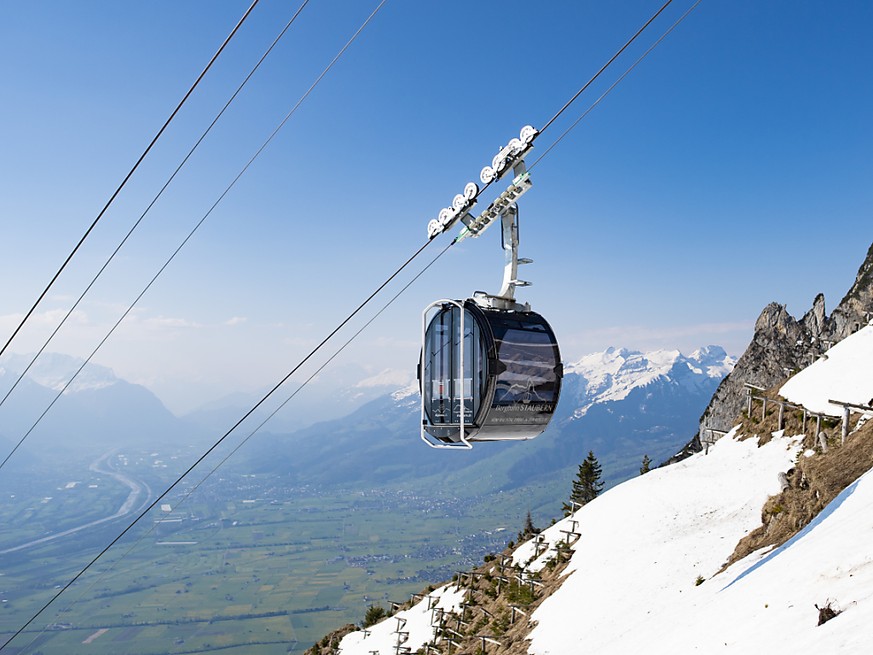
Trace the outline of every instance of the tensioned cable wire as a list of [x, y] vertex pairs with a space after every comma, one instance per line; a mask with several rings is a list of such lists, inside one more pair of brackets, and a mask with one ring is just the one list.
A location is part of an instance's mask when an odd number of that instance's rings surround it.
[[[44, 605], [0, 647], [0, 652], [13, 640], [116, 543], [180, 482], [183, 478], [211, 453], [244, 421], [262, 405], [266, 400], [310, 359], [340, 330], [355, 316], [420, 254], [432, 242], [428, 240], [375, 290], [277, 384], [204, 453], [152, 503], [143, 510], [140, 514]], [[297, 109], [376, 15], [388, 0], [382, 0], [377, 6], [278, 126], [182, 242], [97, 346], [60, 391], [26, 434], [31, 432], [52, 407], [129, 313], [226, 195], [287, 122]]]
[[375, 290], [350, 314], [278, 382], [221, 437], [200, 456], [168, 487], [151, 503], [123, 530], [69, 581], [60, 589], [23, 625], [0, 647], [0, 652], [86, 572], [149, 512], [162, 500], [197, 466], [217, 448], [233, 432], [264, 403], [335, 335], [419, 255], [432, 241], [428, 240]]
[[[311, 358], [401, 272], [429, 246], [433, 239], [428, 239], [419, 249], [404, 262], [401, 266], [374, 291], [278, 383], [269, 391], [239, 420], [180, 476], [152, 503], [145, 509], [120, 533], [63, 587], [4, 644], [0, 647], [0, 651], [16, 637], [92, 566], [136, 524], [152, 509], [198, 465], [210, 454], [244, 421], [250, 416]], [[544, 128], [549, 126], [580, 95], [580, 91], [548, 122]], [[643, 30], [639, 30], [622, 48], [620, 52], [627, 48], [630, 43], [638, 37]], [[603, 72], [605, 67], [583, 86], [583, 90], [588, 87], [593, 80]], [[458, 242], [456, 238], [450, 242], [443, 252]], [[368, 20], [379, 10], [386, 0], [383, 0]], [[617, 55], [610, 58], [610, 63], [616, 59]], [[647, 27], [654, 19], [654, 17], [646, 23]], [[655, 17], [663, 11], [663, 6], [657, 13]], [[487, 183], [483, 189], [488, 187], [492, 183]]]
[[[280, 40], [291, 26], [310, 0], [304, 0], [300, 6], [218, 113], [207, 128], [197, 140], [149, 204], [87, 286], [22, 372], [18, 376], [14, 383], [0, 401], [0, 407], [4, 404], [57, 334], [93, 286], [165, 191], [199, 146], [242, 90]], [[23, 443], [28, 435], [29, 431], [16, 444], [0, 464], [0, 470], [4, 466]]]
[[[584, 91], [588, 89], [613, 62], [648, 28], [667, 7], [671, 4], [673, 0], [667, 0], [625, 43], [584, 85], [553, 115], [535, 135], [530, 143], [533, 143], [538, 138], [575, 102]], [[476, 198], [489, 187], [499, 181], [495, 178], [483, 186]]]
[[221, 53], [239, 29], [260, 0], [253, 0], [253, 2], [213, 56], [179, 103], [140, 156], [70, 253], [14, 331], [0, 351], [0, 356], [2, 356], [41, 302], [84, 242], [93, 230], [155, 144], [172, 121]]
[[667, 7], [671, 4], [673, 0], [667, 0], [661, 8], [630, 38], [601, 68], [592, 78], [577, 91], [575, 95], [568, 100], [565, 104], [543, 127], [540, 131], [541, 133], [548, 129], [554, 121], [558, 119], [563, 112], [570, 107], [573, 103], [614, 61], [628, 48]]
[[[253, 429], [204, 476], [184, 494], [174, 507], [179, 508], [215, 473], [280, 411], [353, 342], [413, 284], [426, 272], [448, 251], [452, 244], [451, 242], [412, 278], [365, 323], [349, 338], [281, 403], [271, 412]], [[66, 614], [79, 602], [102, 580], [114, 570], [116, 566], [135, 550], [143, 540], [153, 533], [158, 523], [153, 523], [126, 551], [88, 585], [76, 599], [66, 606], [62, 613]], [[24, 647], [25, 652], [47, 629], [47, 625]]]
[[612, 83], [579, 117], [527, 168], [529, 172], [564, 139], [597, 105], [608, 96], [610, 92], [630, 74], [698, 5], [703, 0], [697, 0], [692, 6], [669, 27], [640, 57], [635, 60], [631, 66], [626, 69], [622, 75]]

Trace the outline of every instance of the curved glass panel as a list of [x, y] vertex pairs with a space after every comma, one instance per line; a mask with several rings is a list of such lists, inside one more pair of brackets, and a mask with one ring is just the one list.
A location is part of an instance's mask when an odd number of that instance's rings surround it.
[[424, 366], [422, 384], [426, 417], [434, 426], [447, 425], [460, 425], [462, 410], [465, 424], [472, 425], [479, 411], [485, 388], [486, 375], [485, 366], [486, 361], [480, 326], [468, 310], [464, 310], [463, 371], [461, 371], [461, 309], [453, 305], [445, 305], [431, 320], [426, 330], [424, 348]]
[[548, 422], [557, 402], [561, 382], [559, 372], [560, 355], [554, 337], [543, 320], [522, 320], [508, 316], [499, 317], [489, 316], [499, 362], [495, 392], [492, 406], [497, 412], [489, 416], [489, 422], [509, 424], [539, 424]]

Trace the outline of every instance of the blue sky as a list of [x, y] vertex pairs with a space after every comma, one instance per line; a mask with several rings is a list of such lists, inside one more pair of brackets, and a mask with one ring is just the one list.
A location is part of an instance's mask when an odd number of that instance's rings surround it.
[[[869, 2], [705, 1], [533, 171], [534, 188], [521, 202], [522, 255], [536, 260], [523, 274], [535, 284], [518, 295], [551, 320], [568, 361], [611, 345], [646, 350], [719, 344], [739, 356], [763, 305], [778, 300], [799, 316], [821, 290], [831, 309], [848, 288], [871, 240], [873, 117], [873, 6]], [[541, 127], [658, 7], [659, 1], [525, 3], [390, 0], [94, 359], [151, 388], [176, 412], [225, 394], [270, 387], [425, 240], [427, 224], [525, 123]], [[7, 4], [0, 25], [2, 228], [0, 328], [5, 336], [12, 330], [249, 3], [192, 1], [147, 3], [47, 2]], [[378, 3], [313, 0], [170, 188], [50, 349], [85, 356]], [[298, 5], [263, 0], [119, 198], [11, 350], [32, 352], [91, 277]], [[422, 308], [434, 299], [498, 290], [503, 256], [495, 230], [454, 247], [357, 340], [329, 375], [348, 383], [388, 369], [413, 372]], [[535, 158], [692, 3], [675, 0], [660, 21], [538, 140]], [[419, 268], [451, 240], [444, 235], [420, 257]]]

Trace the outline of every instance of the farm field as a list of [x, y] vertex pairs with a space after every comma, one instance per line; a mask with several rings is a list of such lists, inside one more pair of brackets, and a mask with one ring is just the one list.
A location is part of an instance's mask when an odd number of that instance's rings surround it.
[[[279, 477], [223, 473], [206, 481], [184, 504], [176, 506], [188, 488], [176, 489], [14, 641], [8, 652], [48, 653], [242, 653], [267, 654], [300, 652], [333, 628], [360, 621], [368, 605], [407, 600], [409, 594], [450, 578], [456, 571], [479, 562], [486, 553], [501, 549], [523, 524], [517, 508], [527, 506], [520, 492], [463, 500], [442, 491], [437, 493], [401, 488], [359, 489], [321, 489], [294, 486]], [[36, 612], [124, 527], [128, 519], [119, 519], [61, 539], [0, 556], [0, 634], [4, 641]], [[40, 530], [52, 525], [67, 526], [113, 512], [128, 493], [121, 483], [102, 479], [103, 496], [85, 481], [72, 487], [51, 480], [69, 494], [58, 502], [38, 503], [45, 489], [35, 488]], [[157, 454], [129, 453], [126, 474], [157, 489], [170, 474], [154, 465]], [[0, 522], [16, 526], [31, 503], [20, 494], [0, 508]], [[4, 531], [3, 546], [34, 538], [32, 525], [19, 533]]]

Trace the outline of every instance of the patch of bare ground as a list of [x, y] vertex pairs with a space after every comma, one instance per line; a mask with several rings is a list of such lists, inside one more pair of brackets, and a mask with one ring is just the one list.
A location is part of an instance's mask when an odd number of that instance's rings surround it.
[[[850, 423], [850, 435], [842, 445], [840, 420], [828, 419], [822, 422], [821, 431], [825, 433], [825, 449], [815, 435], [816, 421], [808, 416], [802, 451], [795, 467], [786, 472], [788, 485], [781, 493], [770, 497], [762, 507], [762, 525], [741, 539], [722, 570], [757, 550], [782, 545], [806, 526], [841, 492], [864, 473], [873, 468], [873, 421], [859, 423], [860, 415], [854, 415]], [[747, 437], [759, 435], [761, 445], [778, 429], [778, 404], [769, 402], [766, 414], [762, 413], [762, 403], [756, 401], [751, 418], [743, 414], [740, 432]], [[783, 428], [787, 435], [803, 434], [803, 411], [786, 408], [783, 413]], [[771, 398], [776, 399], [775, 393], [771, 391]]]
[[452, 637], [457, 643], [453, 645], [451, 652], [460, 655], [478, 655], [484, 651], [491, 655], [527, 655], [529, 643], [528, 636], [535, 623], [529, 618], [539, 605], [560, 587], [563, 580], [563, 573], [572, 553], [571, 546], [562, 543], [542, 572], [525, 573], [521, 567], [500, 564], [511, 556], [511, 548], [475, 570], [464, 615], [449, 617], [443, 637]]
[[[429, 644], [415, 651], [416, 655], [427, 655], [450, 652], [454, 655], [480, 655], [484, 651], [491, 655], [527, 655], [529, 642], [528, 636], [535, 623], [529, 617], [540, 604], [560, 587], [564, 570], [572, 554], [572, 545], [560, 544], [543, 570], [533, 573], [511, 564], [514, 547], [512, 542], [501, 554], [487, 556], [483, 564], [449, 583], [467, 591], [464, 610], [461, 614], [449, 613], [443, 615], [436, 640], [437, 645]], [[308, 650], [304, 655], [335, 655], [341, 638], [358, 628], [352, 624], [328, 635]], [[414, 596], [409, 602], [393, 607], [390, 614], [410, 608], [434, 589], [430, 587], [421, 594]]]

